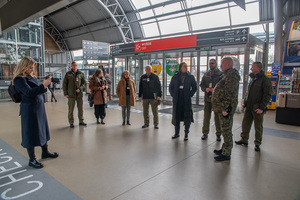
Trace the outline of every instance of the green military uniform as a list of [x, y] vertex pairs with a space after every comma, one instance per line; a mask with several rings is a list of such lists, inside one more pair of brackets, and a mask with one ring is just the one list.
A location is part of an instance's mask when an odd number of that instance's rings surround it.
[[[221, 132], [224, 138], [224, 142], [222, 146], [222, 155], [227, 156], [231, 156], [231, 151], [233, 144], [232, 138], [232, 134], [233, 116], [235, 112], [238, 102], [238, 95], [239, 83], [240, 77], [238, 72], [236, 69], [230, 68], [224, 72], [224, 76], [215, 87], [212, 97], [212, 107], [213, 111], [217, 114], [220, 120], [221, 128]], [[230, 113], [224, 118], [221, 111], [226, 111]]]
[[[253, 121], [255, 126], [255, 142], [254, 140], [255, 145], [259, 146], [261, 145], [263, 130], [263, 117], [265, 113], [268, 103], [272, 95], [272, 84], [270, 79], [265, 75], [263, 71], [262, 71], [256, 75], [252, 73], [250, 75], [251, 79], [249, 83], [247, 92], [244, 100], [244, 104], [246, 109], [244, 115], [242, 126], [241, 141], [248, 143], [249, 135]], [[258, 108], [264, 111], [262, 114], [258, 114], [254, 111]]]
[[[210, 124], [211, 114], [212, 110], [211, 95], [206, 92], [206, 89], [210, 87], [210, 82], [213, 89], [219, 81], [220, 80], [220, 76], [223, 74], [220, 70], [216, 68], [215, 70], [210, 70], [204, 74], [200, 84], [201, 90], [205, 93], [204, 106], [204, 117], [203, 122], [202, 133], [205, 135], [209, 134]], [[219, 118], [218, 118], [216, 112], [214, 116], [215, 121], [216, 131], [216, 136], [221, 135], [221, 130]]]
[[[63, 88], [64, 96], [68, 95], [68, 119], [70, 124], [74, 124], [74, 118], [73, 113], [75, 105], [75, 102], [77, 102], [78, 113], [79, 123], [81, 123], [84, 121], [83, 114], [83, 88], [84, 88], [86, 84], [86, 80], [84, 75], [81, 71], [77, 70], [76, 74], [72, 69], [71, 71], [67, 72], [64, 78], [63, 83]], [[79, 93], [76, 92], [77, 89], [81, 89]]]

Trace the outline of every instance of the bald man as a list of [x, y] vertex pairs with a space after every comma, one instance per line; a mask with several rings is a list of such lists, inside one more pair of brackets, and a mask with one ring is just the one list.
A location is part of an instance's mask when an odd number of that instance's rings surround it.
[[217, 161], [223, 161], [231, 159], [231, 152], [233, 144], [232, 133], [233, 118], [238, 102], [238, 96], [239, 82], [240, 78], [239, 73], [236, 69], [233, 69], [233, 59], [230, 57], [226, 57], [222, 59], [221, 68], [225, 76], [219, 81], [214, 90], [212, 96], [212, 108], [219, 118], [221, 126], [221, 133], [224, 139], [221, 150], [214, 150], [214, 153], [219, 155], [213, 158]]

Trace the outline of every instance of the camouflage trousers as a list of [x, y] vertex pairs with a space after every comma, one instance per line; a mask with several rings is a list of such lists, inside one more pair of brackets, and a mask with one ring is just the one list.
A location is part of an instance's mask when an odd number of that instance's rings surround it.
[[261, 144], [263, 132], [263, 121], [264, 113], [260, 114], [255, 113], [253, 110], [250, 110], [246, 109], [244, 115], [244, 117], [242, 123], [242, 131], [241, 135], [242, 141], [247, 142], [248, 142], [249, 137], [249, 133], [251, 129], [253, 122], [254, 120], [255, 134], [255, 142], [254, 140], [255, 145], [256, 145], [260, 146]]
[[229, 114], [229, 115], [227, 118], [223, 117], [222, 113], [220, 112], [217, 113], [218, 116], [220, 121], [221, 127], [221, 133], [224, 139], [224, 141], [222, 145], [222, 155], [226, 156], [230, 156], [231, 155], [231, 151], [233, 146], [233, 140], [232, 136], [233, 136], [232, 132], [233, 120], [233, 116], [234, 114], [235, 108], [231, 110], [233, 110], [233, 113]]
[[[203, 122], [202, 133], [205, 135], [209, 134], [210, 127], [210, 123], [212, 110], [212, 103], [207, 101], [205, 101], [204, 108], [204, 117]], [[221, 135], [221, 130], [219, 117], [218, 117], [217, 113], [214, 112], [214, 116], [216, 131], [216, 136]]]

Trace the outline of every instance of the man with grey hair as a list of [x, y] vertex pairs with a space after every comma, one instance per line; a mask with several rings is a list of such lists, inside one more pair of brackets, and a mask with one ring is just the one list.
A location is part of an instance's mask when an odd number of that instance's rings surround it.
[[251, 69], [252, 73], [249, 74], [250, 78], [251, 78], [249, 82], [248, 89], [245, 96], [243, 106], [245, 108], [244, 117], [242, 123], [242, 127], [241, 140], [234, 142], [239, 145], [243, 145], [248, 146], [249, 133], [254, 120], [255, 132], [255, 151], [260, 151], [260, 147], [262, 139], [263, 129], [263, 118], [265, 113], [267, 109], [267, 105], [272, 95], [272, 85], [271, 81], [264, 73], [262, 69], [262, 62], [253, 62]]
[[149, 104], [151, 104], [152, 111], [153, 115], [154, 127], [156, 129], [160, 128], [158, 126], [159, 122], [158, 115], [158, 105], [161, 99], [162, 92], [161, 91], [161, 84], [159, 78], [156, 74], [152, 73], [152, 69], [151, 65], [147, 65], [145, 68], [145, 74], [144, 74], [140, 77], [139, 90], [139, 98], [140, 102], [143, 98], [143, 108], [144, 120], [144, 124], [141, 128], [145, 128], [149, 127]]

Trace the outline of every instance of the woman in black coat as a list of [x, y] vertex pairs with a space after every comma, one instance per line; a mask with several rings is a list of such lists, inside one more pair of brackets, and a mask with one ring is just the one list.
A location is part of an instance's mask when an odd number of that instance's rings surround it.
[[49, 130], [48, 125], [47, 118], [44, 105], [44, 100], [42, 94], [47, 91], [47, 87], [51, 82], [51, 77], [44, 80], [42, 84], [39, 85], [36, 79], [32, 76], [35, 65], [36, 67], [36, 62], [32, 58], [28, 57], [24, 57], [18, 64], [17, 68], [15, 72], [12, 84], [13, 84], [18, 92], [21, 92], [22, 100], [20, 106], [21, 123], [22, 137], [22, 141], [21, 145], [26, 148], [29, 156], [29, 166], [36, 168], [41, 168], [44, 166], [35, 158], [34, 147], [37, 146], [42, 146], [42, 159], [49, 158], [54, 158], [58, 157], [58, 154], [54, 152], [54, 153], [48, 151], [47, 141], [50, 140]]
[[179, 66], [179, 71], [175, 73], [171, 80], [169, 87], [169, 91], [173, 99], [173, 104], [172, 123], [175, 127], [175, 133], [172, 137], [172, 139], [179, 138], [180, 125], [180, 121], [184, 121], [185, 130], [185, 134], [184, 141], [188, 141], [188, 135], [191, 122], [194, 122], [193, 117], [191, 98], [197, 90], [196, 82], [194, 76], [190, 74], [187, 70], [187, 64], [183, 61]]

